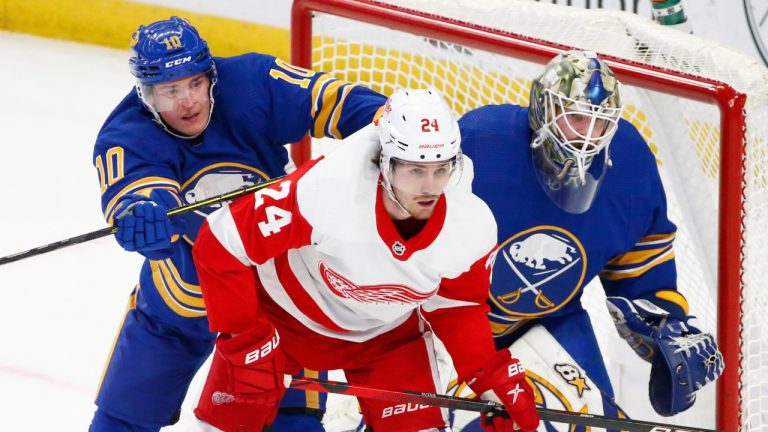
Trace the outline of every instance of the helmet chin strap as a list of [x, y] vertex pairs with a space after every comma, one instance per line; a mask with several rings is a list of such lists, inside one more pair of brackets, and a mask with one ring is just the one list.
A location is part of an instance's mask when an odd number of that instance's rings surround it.
[[414, 217], [404, 206], [401, 202], [396, 196], [389, 180], [386, 173], [382, 172], [383, 181], [380, 183], [387, 193], [389, 197], [404, 213], [410, 217]]

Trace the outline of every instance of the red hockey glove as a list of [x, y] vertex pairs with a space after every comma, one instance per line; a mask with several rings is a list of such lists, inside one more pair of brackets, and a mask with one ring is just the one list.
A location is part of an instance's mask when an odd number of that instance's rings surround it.
[[494, 401], [503, 405], [510, 417], [504, 415], [482, 414], [481, 425], [486, 432], [504, 432], [520, 430], [528, 432], [535, 431], [539, 424], [539, 415], [535, 407], [533, 390], [525, 380], [525, 370], [519, 360], [512, 357], [510, 351], [505, 349], [498, 352], [488, 360], [484, 367], [468, 384], [476, 394], [480, 395], [481, 399]]
[[216, 348], [210, 370], [195, 413], [198, 418], [226, 432], [233, 431], [260, 431], [274, 420], [279, 402], [286, 390], [287, 385], [285, 371], [285, 358], [279, 347], [279, 336], [272, 324], [264, 323], [244, 333], [233, 336], [224, 333], [216, 341]]

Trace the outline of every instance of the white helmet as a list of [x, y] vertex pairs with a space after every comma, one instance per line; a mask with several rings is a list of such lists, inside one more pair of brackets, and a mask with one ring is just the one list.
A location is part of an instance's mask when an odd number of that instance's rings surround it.
[[439, 184], [440, 191], [432, 190], [431, 193], [442, 193], [458, 184], [462, 173], [462, 155], [460, 149], [461, 136], [458, 125], [450, 109], [437, 90], [429, 88], [416, 90], [398, 89], [387, 101], [382, 115], [377, 121], [381, 150], [379, 165], [383, 179], [383, 185], [391, 198], [407, 212], [395, 194], [393, 188], [417, 195], [428, 192], [414, 189], [425, 187], [421, 180], [413, 181], [425, 167], [404, 171], [414, 173], [395, 176], [395, 166], [406, 164], [429, 165], [441, 165], [436, 171], [442, 180], [431, 185]]
[[380, 167], [389, 166], [391, 158], [407, 162], [420, 162], [427, 163], [448, 161], [456, 157], [460, 152], [460, 144], [461, 138], [458, 125], [445, 101], [433, 87], [426, 89], [412, 90], [398, 89], [387, 101], [382, 115], [378, 121], [378, 131], [382, 150]]

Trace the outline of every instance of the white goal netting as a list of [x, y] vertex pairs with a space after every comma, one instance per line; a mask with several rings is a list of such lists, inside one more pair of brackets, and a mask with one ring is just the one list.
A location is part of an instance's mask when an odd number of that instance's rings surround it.
[[[702, 320], [707, 331], [716, 333], [726, 356], [726, 373], [719, 383], [704, 390], [693, 409], [670, 420], [655, 416], [646, 400], [648, 370], [617, 337], [603, 302], [599, 283], [590, 285], [585, 299], [616, 386], [617, 399], [631, 417], [728, 430], [768, 431], [768, 316], [765, 311], [768, 278], [768, 70], [756, 61], [712, 42], [656, 25], [646, 18], [619, 11], [586, 10], [523, 0], [359, 0], [305, 1], [318, 11], [310, 21], [294, 20], [294, 32], [311, 24], [311, 32], [294, 35], [294, 64], [334, 73], [338, 78], [362, 83], [388, 95], [397, 87], [437, 87], [449, 101], [457, 116], [481, 105], [499, 103], [527, 104], [531, 80], [557, 51], [571, 47], [593, 50], [609, 58], [623, 83], [624, 117], [636, 126], [656, 156], [669, 201], [669, 218], [679, 226], [675, 247], [680, 290], [690, 300], [692, 313]], [[721, 91], [731, 98], [717, 106], [712, 95]]]

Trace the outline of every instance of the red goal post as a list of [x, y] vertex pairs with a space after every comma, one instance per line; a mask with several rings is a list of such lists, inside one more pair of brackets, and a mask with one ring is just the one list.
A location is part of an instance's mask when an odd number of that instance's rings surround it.
[[[745, 404], [750, 388], [743, 364], [749, 355], [751, 331], [744, 326], [745, 289], [750, 288], [744, 276], [747, 262], [767, 272], [764, 246], [755, 247], [754, 256], [747, 256], [749, 221], [745, 220], [750, 201], [765, 197], [766, 139], [765, 129], [749, 135], [754, 127], [748, 120], [750, 99], [766, 102], [767, 83], [761, 91], [751, 80], [759, 82], [768, 75], [744, 57], [729, 55], [723, 58], [724, 62], [740, 61], [743, 65], [723, 65], [723, 73], [711, 72], [709, 63], [700, 66], [695, 59], [677, 58], [676, 44], [704, 43], [700, 39], [687, 35], [655, 46], [651, 40], [645, 48], [641, 30], [634, 34], [639, 43], [634, 51], [592, 47], [590, 37], [581, 38], [564, 29], [559, 39], [489, 24], [481, 17], [499, 14], [481, 9], [479, 20], [466, 9], [469, 2], [453, 1], [464, 6], [452, 13], [443, 13], [445, 1], [295, 0], [293, 5], [291, 23], [292, 63], [298, 66], [335, 72], [342, 62], [335, 60], [322, 62], [323, 48], [316, 48], [321, 38], [312, 31], [315, 14], [335, 16], [355, 22], [367, 23], [437, 41], [543, 65], [559, 52], [572, 48], [594, 49], [608, 62], [622, 83], [659, 93], [714, 106], [720, 115], [713, 126], [719, 136], [716, 173], [719, 177], [719, 188], [709, 194], [715, 194], [716, 250], [713, 254], [716, 267], [716, 324], [710, 323], [725, 357], [726, 368], [717, 385], [717, 428], [726, 431], [751, 430], [758, 424], [766, 425], [760, 417], [750, 417]], [[598, 20], [618, 16], [634, 25], [634, 18], [622, 16], [620, 12], [605, 13], [536, 3], [532, 8], [545, 8], [546, 17], [554, 17], [553, 11], [571, 16], [577, 21]], [[375, 71], [358, 73], [353, 79], [387, 93], [395, 86], [403, 84], [402, 78], [392, 79]], [[308, 159], [312, 149], [306, 144], [292, 149], [292, 155], [297, 164]], [[753, 76], [731, 82], [729, 67], [748, 69]], [[530, 5], [506, 0], [507, 13], [522, 14]], [[403, 63], [372, 60], [370, 67], [400, 67]], [[668, 36], [672, 30], [655, 26], [650, 32]], [[765, 355], [763, 343], [758, 339], [756, 348], [758, 360]], [[377, 39], [362, 34], [363, 44], [377, 45]], [[364, 51], [354, 54], [350, 48], [346, 55], [362, 57], [370, 53]], [[754, 391], [766, 397], [763, 382]], [[646, 61], [651, 50], [657, 61]], [[761, 336], [764, 329], [761, 321], [756, 332]], [[455, 107], [459, 116], [464, 111]], [[747, 154], [747, 146], [754, 148]]]

